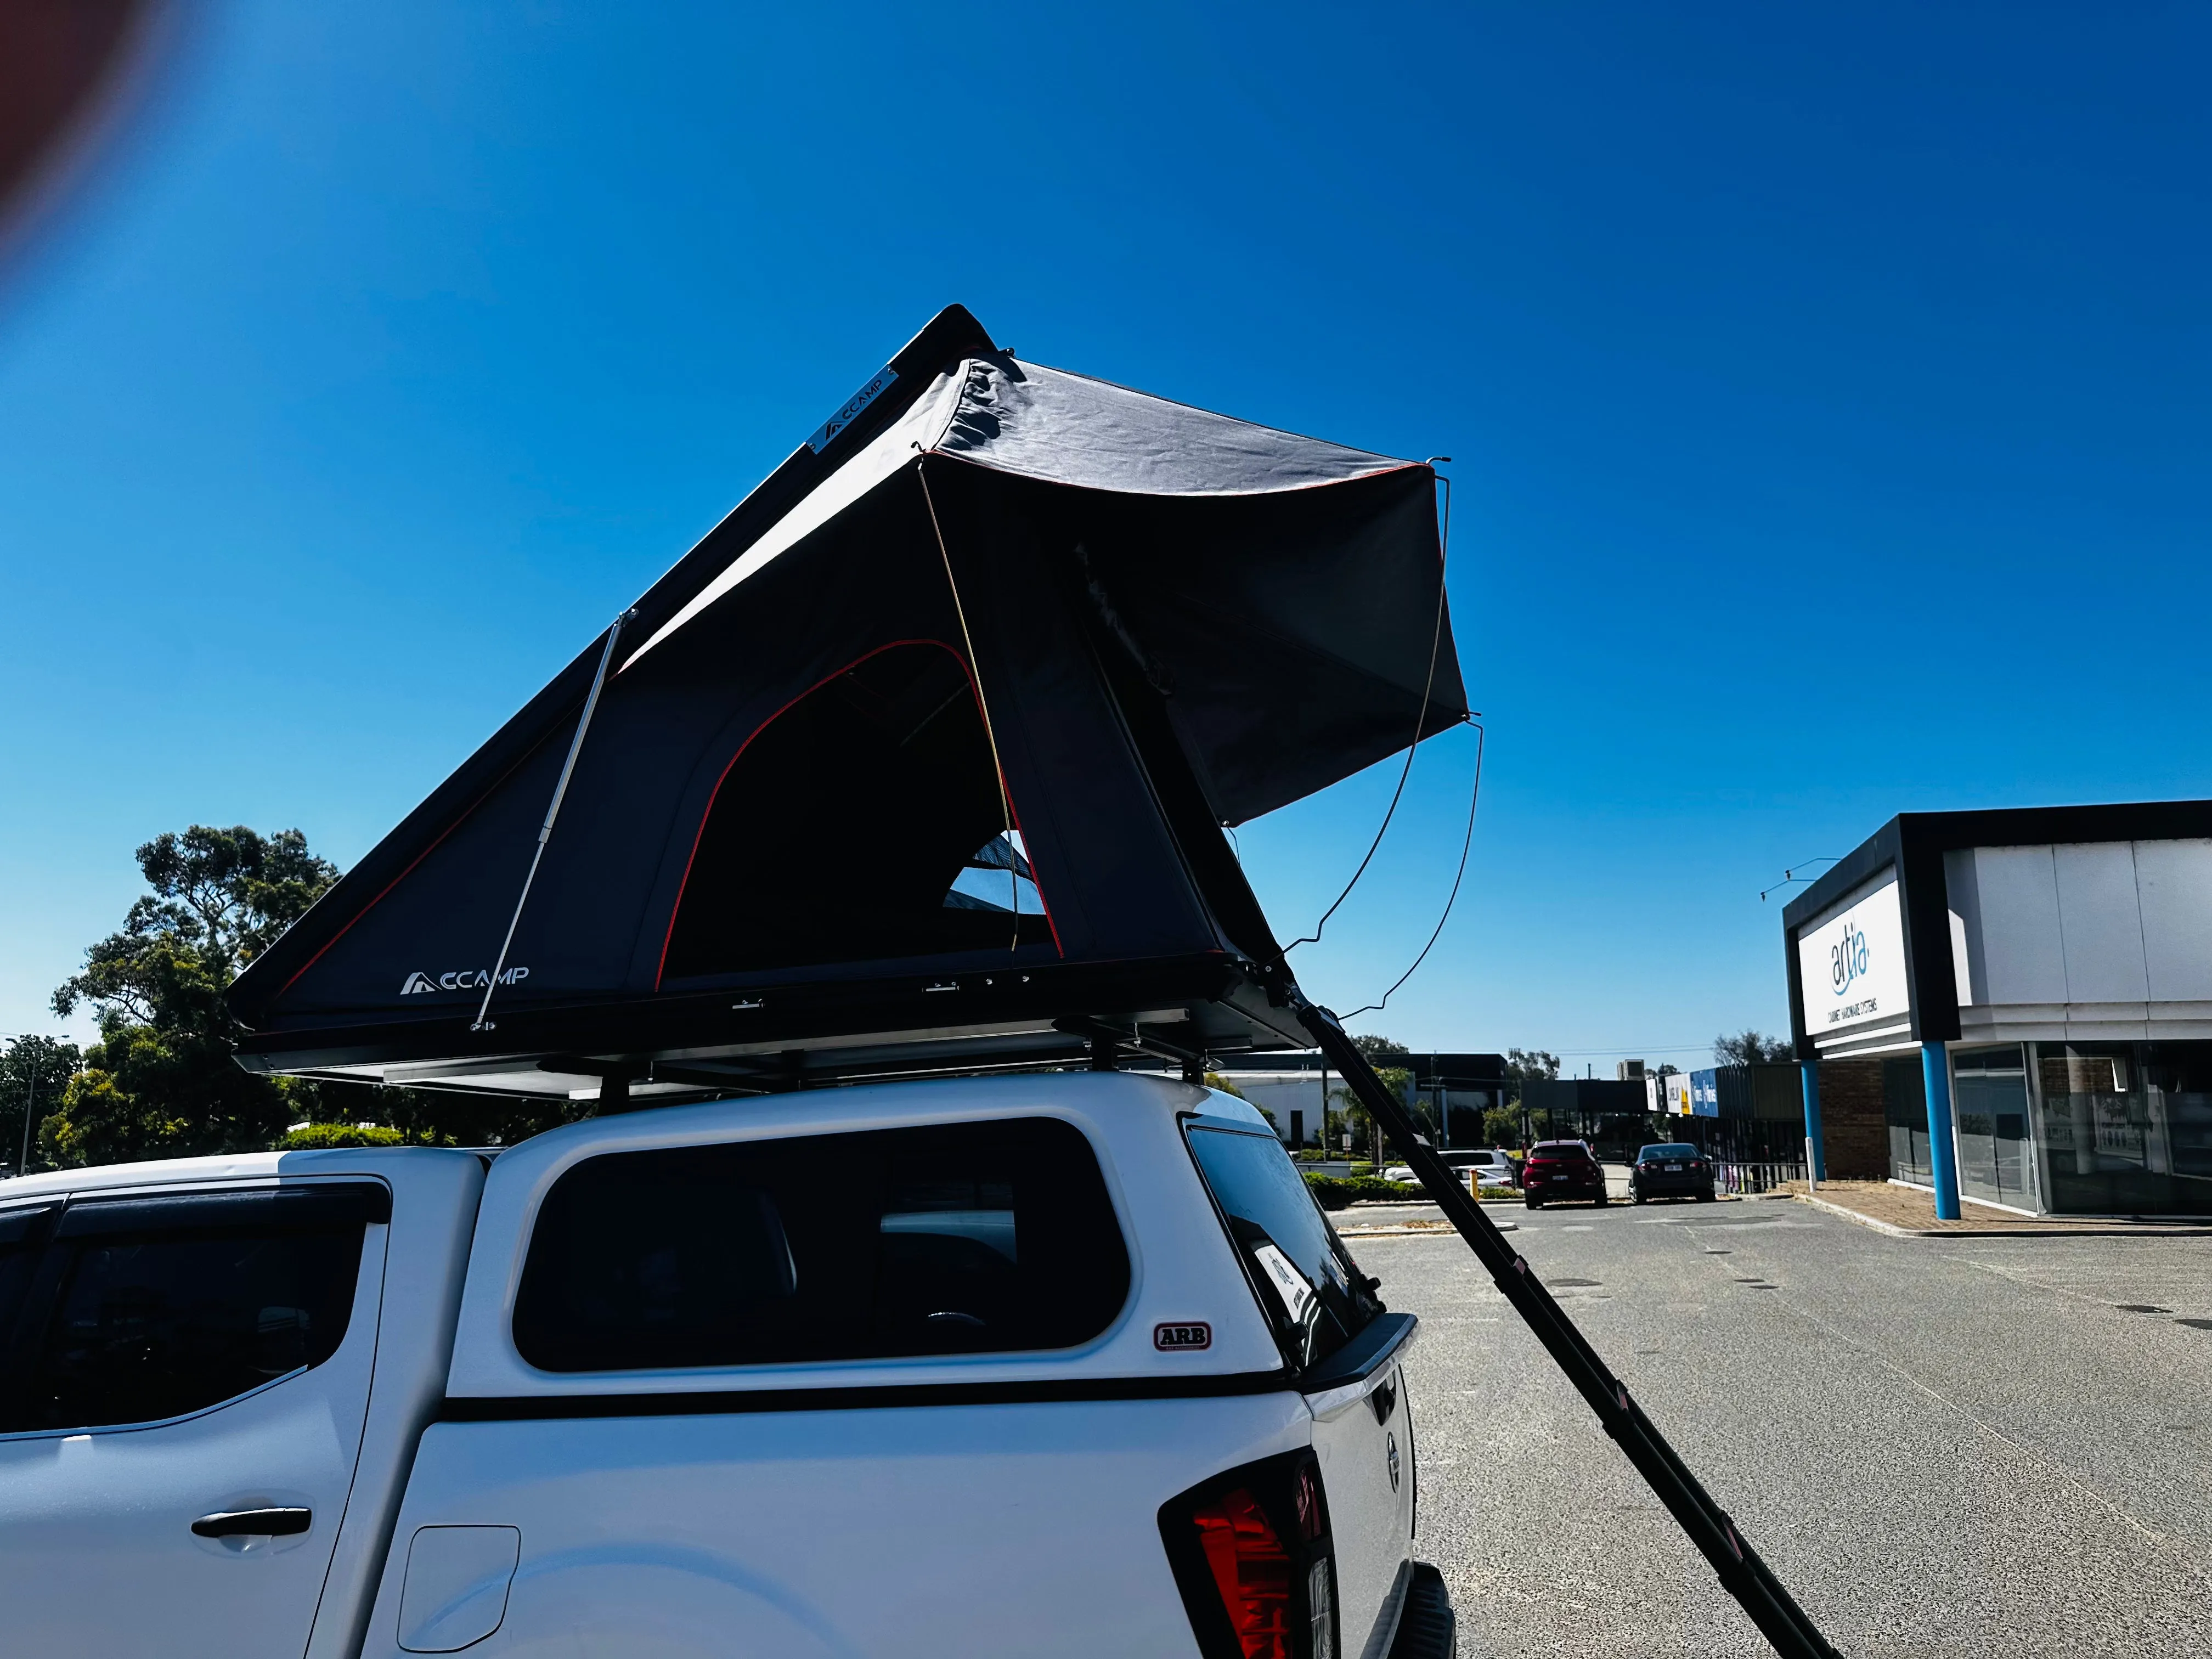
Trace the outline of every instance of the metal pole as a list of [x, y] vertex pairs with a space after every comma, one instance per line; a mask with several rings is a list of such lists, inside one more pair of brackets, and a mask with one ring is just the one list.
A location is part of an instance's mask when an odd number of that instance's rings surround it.
[[1459, 1188], [1403, 1104], [1391, 1095], [1331, 1012], [1313, 1004], [1292, 984], [1285, 988], [1291, 1007], [1386, 1131], [1428, 1194], [1465, 1239], [1505, 1296], [1585, 1399], [1611, 1435], [1775, 1649], [1785, 1659], [1839, 1659], [1833, 1649], [1694, 1476], [1474, 1198]]
[[1823, 1128], [1820, 1102], [1818, 1061], [1809, 1060], [1801, 1063], [1808, 1186], [1816, 1188], [1826, 1176]]
[[538, 836], [533, 855], [507, 929], [484, 992], [472, 1030], [491, 1030], [496, 1026], [486, 1018], [492, 996], [499, 982], [536, 873], [552, 831], [603, 688], [623, 622], [636, 613], [629, 610], [617, 617], [608, 629], [605, 645]]
[[1947, 1048], [1941, 1041], [1928, 1041], [1922, 1043], [1923, 1071], [1930, 1152], [1930, 1171], [1937, 1219], [1954, 1220], [1961, 1218]]
[[[28, 1174], [28, 1151], [34, 1113], [37, 1075], [37, 1064], [34, 1054], [27, 1082], [27, 1100], [21, 1152], [18, 1168], [18, 1176]], [[21, 1052], [20, 1041], [17, 1052]]]

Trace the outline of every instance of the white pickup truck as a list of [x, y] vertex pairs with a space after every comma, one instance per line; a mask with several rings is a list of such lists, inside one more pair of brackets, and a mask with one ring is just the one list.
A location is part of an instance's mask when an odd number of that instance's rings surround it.
[[255, 1659], [442, 1653], [553, 1656], [1200, 1655], [1207, 1659], [1425, 1659], [1454, 1651], [1453, 1615], [1437, 1573], [1413, 1560], [1415, 1440], [1400, 1364], [1415, 1322], [1384, 1310], [1257, 1113], [1232, 1097], [1151, 1077], [1103, 1072], [866, 1086], [643, 1111], [581, 1121], [497, 1154], [418, 1149], [210, 1158], [35, 1176], [0, 1186], [0, 1645], [9, 1653]]

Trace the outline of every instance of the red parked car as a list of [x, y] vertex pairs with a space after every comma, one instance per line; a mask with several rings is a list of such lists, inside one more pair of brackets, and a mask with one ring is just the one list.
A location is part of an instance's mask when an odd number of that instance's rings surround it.
[[1548, 1201], [1580, 1200], [1602, 1206], [1607, 1202], [1605, 1178], [1602, 1169], [1589, 1145], [1580, 1140], [1553, 1140], [1537, 1143], [1529, 1152], [1522, 1174], [1525, 1207], [1534, 1210]]

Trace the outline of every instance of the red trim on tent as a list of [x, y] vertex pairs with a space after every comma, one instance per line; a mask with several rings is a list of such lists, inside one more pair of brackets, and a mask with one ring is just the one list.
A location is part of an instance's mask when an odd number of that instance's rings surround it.
[[521, 756], [471, 804], [455, 817], [437, 836], [338, 928], [284, 983], [275, 994], [280, 998], [361, 920], [469, 817], [543, 746], [543, 738]]
[[[836, 670], [787, 702], [747, 735], [725, 766], [714, 787], [696, 831], [656, 965], [654, 992], [660, 990], [668, 952], [696, 853], [722, 786], [752, 741], [800, 702], [878, 654], [902, 647], [918, 645], [935, 646], [953, 656], [969, 684], [981, 716], [983, 703], [970, 666], [958, 651], [943, 641], [927, 638], [898, 639], [873, 648]], [[1032, 883], [1039, 896], [1057, 954], [1065, 956], [1042, 881], [1035, 878], [1035, 860], [1031, 856]], [[1001, 770], [998, 778], [1017, 832], [1020, 834], [1020, 818], [1012, 803], [1011, 789]]]

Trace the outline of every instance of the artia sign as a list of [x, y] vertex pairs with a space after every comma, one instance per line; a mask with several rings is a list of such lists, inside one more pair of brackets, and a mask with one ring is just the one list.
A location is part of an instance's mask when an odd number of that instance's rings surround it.
[[1899, 889], [1893, 878], [1798, 939], [1802, 1012], [1806, 1030], [1815, 1040], [1860, 1028], [1898, 1024], [1909, 1018], [1910, 1010]]

